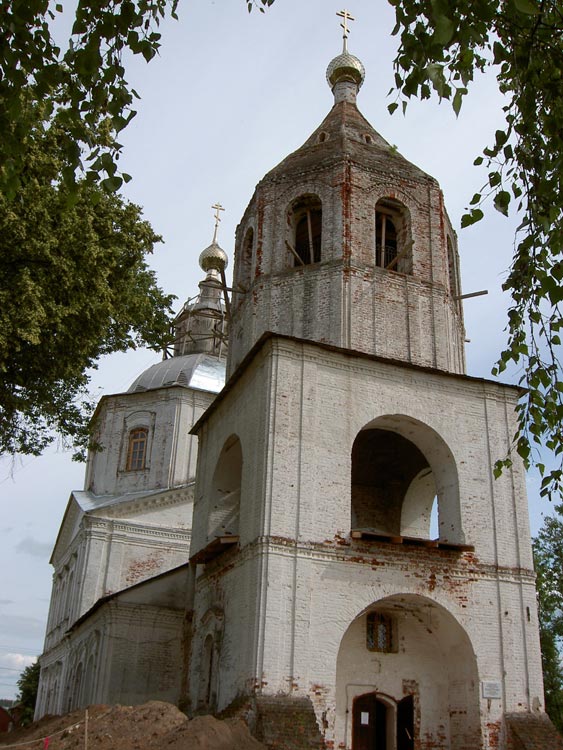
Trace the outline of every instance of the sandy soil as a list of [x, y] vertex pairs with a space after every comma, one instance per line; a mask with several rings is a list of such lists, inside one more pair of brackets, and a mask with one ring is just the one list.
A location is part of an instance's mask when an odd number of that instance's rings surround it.
[[265, 746], [253, 738], [244, 723], [236, 719], [221, 721], [209, 716], [201, 716], [190, 720], [173, 705], [158, 701], [151, 701], [139, 706], [111, 706], [97, 705], [88, 707], [88, 731], [85, 737], [85, 709], [78, 710], [64, 716], [45, 717], [26, 729], [0, 735], [0, 748], [18, 747], [22, 750], [94, 750], [266, 750]]

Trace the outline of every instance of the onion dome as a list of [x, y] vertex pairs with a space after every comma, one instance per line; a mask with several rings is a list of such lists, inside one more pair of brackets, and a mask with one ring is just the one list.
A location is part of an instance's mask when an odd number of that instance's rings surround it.
[[332, 90], [338, 82], [345, 81], [355, 83], [359, 89], [363, 83], [365, 76], [365, 69], [363, 64], [358, 58], [351, 54], [346, 50], [332, 60], [327, 67], [326, 75], [327, 81]]
[[216, 241], [213, 241], [212, 244], [203, 250], [199, 257], [199, 264], [203, 271], [207, 273], [214, 271], [220, 273], [225, 270], [228, 264], [228, 257], [225, 251], [220, 247]]

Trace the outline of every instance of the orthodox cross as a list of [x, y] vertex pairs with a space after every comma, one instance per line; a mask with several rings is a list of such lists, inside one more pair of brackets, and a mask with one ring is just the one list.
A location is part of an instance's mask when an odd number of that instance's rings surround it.
[[348, 21], [355, 21], [355, 19], [346, 8], [336, 13], [337, 16], [343, 18], [343, 23], [340, 24], [344, 31], [343, 36], [343, 51], [346, 52], [347, 50], [347, 40], [349, 33]]
[[215, 222], [215, 226], [214, 231], [213, 242], [215, 243], [217, 239], [218, 227], [221, 220], [220, 216], [220, 212], [225, 210], [220, 203], [217, 203], [210, 208], [215, 209], [215, 216], [214, 214]]

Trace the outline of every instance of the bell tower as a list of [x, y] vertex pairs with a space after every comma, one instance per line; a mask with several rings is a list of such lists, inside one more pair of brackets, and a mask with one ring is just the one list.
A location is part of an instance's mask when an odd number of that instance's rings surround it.
[[[347, 48], [349, 12], [343, 11], [344, 47], [328, 66], [327, 78], [335, 100], [331, 111], [304, 144], [261, 179], [237, 229], [227, 385], [192, 430], [200, 438], [191, 551], [191, 634], [188, 682], [192, 711], [220, 711], [245, 699], [253, 704], [258, 727], [279, 726], [286, 707], [311, 716], [319, 744], [349, 750], [506, 748], [510, 715], [542, 716], [543, 694], [534, 581], [523, 469], [518, 460], [498, 481], [492, 476], [495, 461], [510, 452], [519, 390], [512, 386], [466, 376], [457, 243], [437, 182], [398, 154], [357, 110], [356, 97], [364, 79], [364, 66]], [[263, 737], [274, 747], [290, 747], [282, 737]], [[278, 706], [277, 719], [269, 723], [266, 714]]]
[[260, 181], [237, 229], [229, 372], [233, 372], [264, 331], [271, 331], [459, 374], [465, 371], [463, 314], [461, 307], [457, 239], [444, 206], [443, 196], [437, 181], [401, 156], [367, 121], [357, 108], [356, 99], [365, 77], [364, 65], [348, 51], [346, 22], [343, 51], [329, 63], [326, 76], [335, 101], [327, 117], [298, 150], [288, 156]]

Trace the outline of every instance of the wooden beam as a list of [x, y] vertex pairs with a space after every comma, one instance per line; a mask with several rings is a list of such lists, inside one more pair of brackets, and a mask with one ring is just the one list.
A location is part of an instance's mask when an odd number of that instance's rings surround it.
[[301, 265], [306, 265], [298, 254], [296, 250], [292, 247], [290, 243], [286, 240], [285, 243], [288, 248]]

